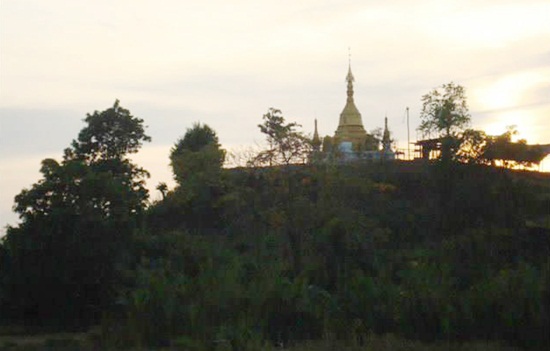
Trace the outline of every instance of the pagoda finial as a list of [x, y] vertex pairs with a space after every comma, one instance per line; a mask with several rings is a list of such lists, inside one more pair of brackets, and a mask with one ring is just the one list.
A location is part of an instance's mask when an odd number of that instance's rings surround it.
[[351, 51], [349, 47], [348, 48], [348, 56], [349, 54], [348, 60], [349, 58], [348, 67], [348, 72], [346, 77], [347, 85], [347, 98], [349, 102], [353, 101], [353, 87], [354, 77], [351, 70]]
[[358, 145], [364, 142], [364, 138], [366, 137], [366, 133], [364, 129], [360, 113], [355, 105], [353, 96], [354, 94], [353, 86], [354, 78], [351, 68], [351, 49], [348, 47], [348, 63], [349, 65], [346, 77], [347, 85], [347, 100], [344, 108], [340, 115], [339, 124], [334, 137], [341, 141], [350, 142]]
[[317, 123], [317, 119], [315, 119], [314, 122], [314, 132], [312, 140], [313, 151], [320, 151], [321, 140], [320, 140], [318, 132]]
[[354, 81], [354, 79], [353, 75], [351, 71], [351, 50], [349, 46], [348, 48], [348, 75], [347, 73], [346, 79], [348, 82], [348, 84]]

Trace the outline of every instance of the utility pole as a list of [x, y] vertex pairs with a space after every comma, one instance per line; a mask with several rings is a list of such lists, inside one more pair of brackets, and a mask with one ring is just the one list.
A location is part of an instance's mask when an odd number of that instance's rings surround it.
[[409, 107], [406, 107], [407, 121], [407, 143], [408, 141], [407, 148], [408, 152], [407, 159], [410, 160], [410, 138], [409, 121]]

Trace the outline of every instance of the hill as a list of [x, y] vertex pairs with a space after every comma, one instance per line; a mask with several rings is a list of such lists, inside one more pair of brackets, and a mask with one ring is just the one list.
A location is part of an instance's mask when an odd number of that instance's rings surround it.
[[[217, 341], [234, 350], [258, 349], [259, 345], [291, 345], [310, 340], [337, 341], [361, 346], [376, 335], [391, 334], [421, 342], [461, 342], [483, 340], [498, 342], [529, 349], [543, 349], [549, 347], [550, 309], [550, 229], [543, 220], [550, 212], [550, 175], [460, 164], [447, 165], [406, 162], [389, 162], [230, 169], [199, 179], [188, 178], [162, 200], [151, 205], [127, 242], [125, 256], [116, 264], [115, 299], [102, 307], [100, 315], [81, 316], [88, 324], [101, 323], [105, 345], [163, 347], [177, 342], [204, 350]], [[28, 309], [23, 313], [12, 306], [13, 295], [3, 295], [3, 316], [10, 316], [10, 324], [18, 321], [51, 324], [51, 320]]]

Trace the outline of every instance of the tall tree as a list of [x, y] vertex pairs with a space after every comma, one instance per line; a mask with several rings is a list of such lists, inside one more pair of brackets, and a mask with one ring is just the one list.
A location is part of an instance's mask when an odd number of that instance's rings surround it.
[[457, 150], [457, 141], [459, 133], [463, 131], [470, 122], [470, 115], [468, 110], [467, 101], [464, 88], [457, 84], [451, 82], [438, 88], [434, 88], [430, 93], [426, 94], [422, 97], [422, 109], [420, 115], [421, 123], [418, 129], [425, 135], [431, 136], [435, 133], [437, 137], [442, 138], [442, 159], [448, 159], [452, 157], [452, 153]]
[[211, 225], [215, 223], [212, 219], [217, 216], [215, 206], [217, 199], [221, 196], [222, 186], [222, 168], [226, 153], [220, 146], [217, 135], [214, 130], [205, 124], [195, 123], [193, 127], [187, 130], [183, 138], [179, 139], [171, 151], [170, 158], [175, 179], [178, 184], [175, 194], [180, 204], [184, 206], [184, 212], [189, 216], [184, 216], [188, 226], [201, 230], [208, 224]]
[[268, 145], [267, 149], [259, 153], [252, 161], [253, 164], [268, 165], [288, 165], [294, 163], [304, 163], [312, 151], [311, 140], [295, 129], [301, 126], [295, 122], [287, 123], [282, 115], [280, 110], [274, 108], [270, 108], [267, 113], [263, 115], [264, 122], [258, 126], [262, 133], [266, 135]]
[[221, 169], [225, 160], [226, 152], [220, 146], [217, 135], [213, 129], [205, 124], [195, 123], [192, 128], [188, 129], [183, 137], [179, 139], [171, 150], [170, 159], [174, 175], [176, 181], [181, 185], [190, 179], [199, 177], [198, 172], [204, 173], [200, 177], [204, 178], [204, 176], [209, 175], [216, 177], [216, 175]]
[[294, 122], [287, 123], [280, 110], [271, 107], [263, 117], [263, 123], [258, 125], [262, 133], [265, 134], [268, 145], [267, 149], [260, 152], [248, 164], [255, 166], [283, 166], [288, 171], [280, 173], [276, 172], [268, 173], [266, 177], [271, 178], [269, 182], [274, 185], [271, 190], [271, 197], [281, 204], [280, 208], [275, 209], [272, 218], [278, 218], [276, 226], [281, 228], [286, 234], [292, 258], [293, 269], [296, 274], [301, 270], [302, 262], [302, 244], [307, 225], [300, 225], [300, 219], [304, 218], [303, 211], [298, 209], [304, 204], [309, 204], [299, 193], [298, 177], [296, 171], [288, 168], [291, 164], [304, 163], [309, 159], [313, 149], [310, 139], [303, 135], [300, 131], [295, 129], [301, 126]]
[[3, 244], [6, 250], [5, 259], [9, 264], [0, 268], [4, 277], [4, 307], [9, 306], [7, 313], [14, 317], [44, 323], [89, 323], [96, 318], [100, 307], [113, 302], [118, 267], [122, 263], [133, 233], [140, 223], [140, 217], [149, 194], [143, 183], [148, 173], [125, 158], [128, 153], [137, 152], [142, 143], [151, 139], [144, 132], [141, 119], [135, 118], [116, 101], [113, 107], [87, 116], [85, 120], [87, 126], [80, 132], [79, 136], [65, 152], [61, 162], [51, 159], [42, 160], [42, 179], [16, 196], [14, 209], [20, 216], [22, 223], [15, 227], [9, 227]]

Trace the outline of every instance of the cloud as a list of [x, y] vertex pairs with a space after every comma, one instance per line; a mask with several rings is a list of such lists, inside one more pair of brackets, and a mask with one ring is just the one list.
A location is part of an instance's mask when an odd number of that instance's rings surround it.
[[547, 20], [550, 4], [546, 1], [532, 0], [519, 2], [511, 0], [465, 1], [315, 1], [230, 1], [184, 2], [173, 0], [158, 2], [135, 0], [80, 2], [64, 0], [22, 0], [2, 3], [0, 15], [0, 60], [2, 64], [0, 104], [0, 158], [27, 165], [29, 174], [34, 174], [40, 165], [32, 166], [24, 160], [37, 154], [60, 155], [83, 126], [82, 120], [87, 113], [108, 108], [116, 98], [136, 116], [144, 119], [153, 142], [144, 147], [144, 161], [159, 178], [165, 178], [169, 148], [196, 121], [207, 123], [218, 132], [222, 145], [253, 145], [264, 140], [257, 127], [269, 106], [281, 109], [287, 120], [301, 123], [306, 133], [313, 131], [313, 118], [318, 118], [320, 135], [333, 135], [345, 100], [345, 76], [348, 64], [348, 47], [351, 47], [351, 64], [356, 78], [355, 99], [367, 130], [382, 126], [384, 116], [388, 116], [390, 128], [401, 145], [407, 137], [405, 107], [410, 107], [411, 136], [415, 135], [422, 95], [437, 86], [452, 81], [465, 86], [471, 109], [473, 127], [498, 129], [517, 119], [521, 120], [520, 131], [528, 136], [528, 142], [550, 141], [548, 95], [550, 26]]
[[431, 14], [429, 22], [423, 22], [426, 36], [436, 37], [443, 45], [455, 45], [461, 48], [474, 49], [499, 48], [531, 37], [550, 34], [550, 29], [547, 16], [550, 6], [547, 2], [532, 2], [487, 4], [474, 3], [472, 7], [464, 3], [460, 8], [457, 2], [454, 6], [441, 5], [442, 10]]
[[[542, 99], [538, 92], [541, 91], [548, 91], [548, 81], [550, 81], [550, 69], [538, 69], [534, 70], [522, 71], [501, 76], [495, 79], [487, 80], [481, 84], [478, 84], [477, 89], [474, 91], [475, 103], [485, 109], [501, 109], [508, 108], [547, 101], [547, 99]], [[536, 97], [535, 101], [532, 97]]]
[[85, 113], [68, 110], [27, 109], [5, 108], [0, 108], [0, 156], [2, 159], [7, 158], [12, 158], [12, 160], [39, 152], [46, 153], [50, 152], [58, 154], [65, 148], [69, 146], [72, 139], [77, 137], [79, 129], [84, 125], [82, 121], [85, 117]]

